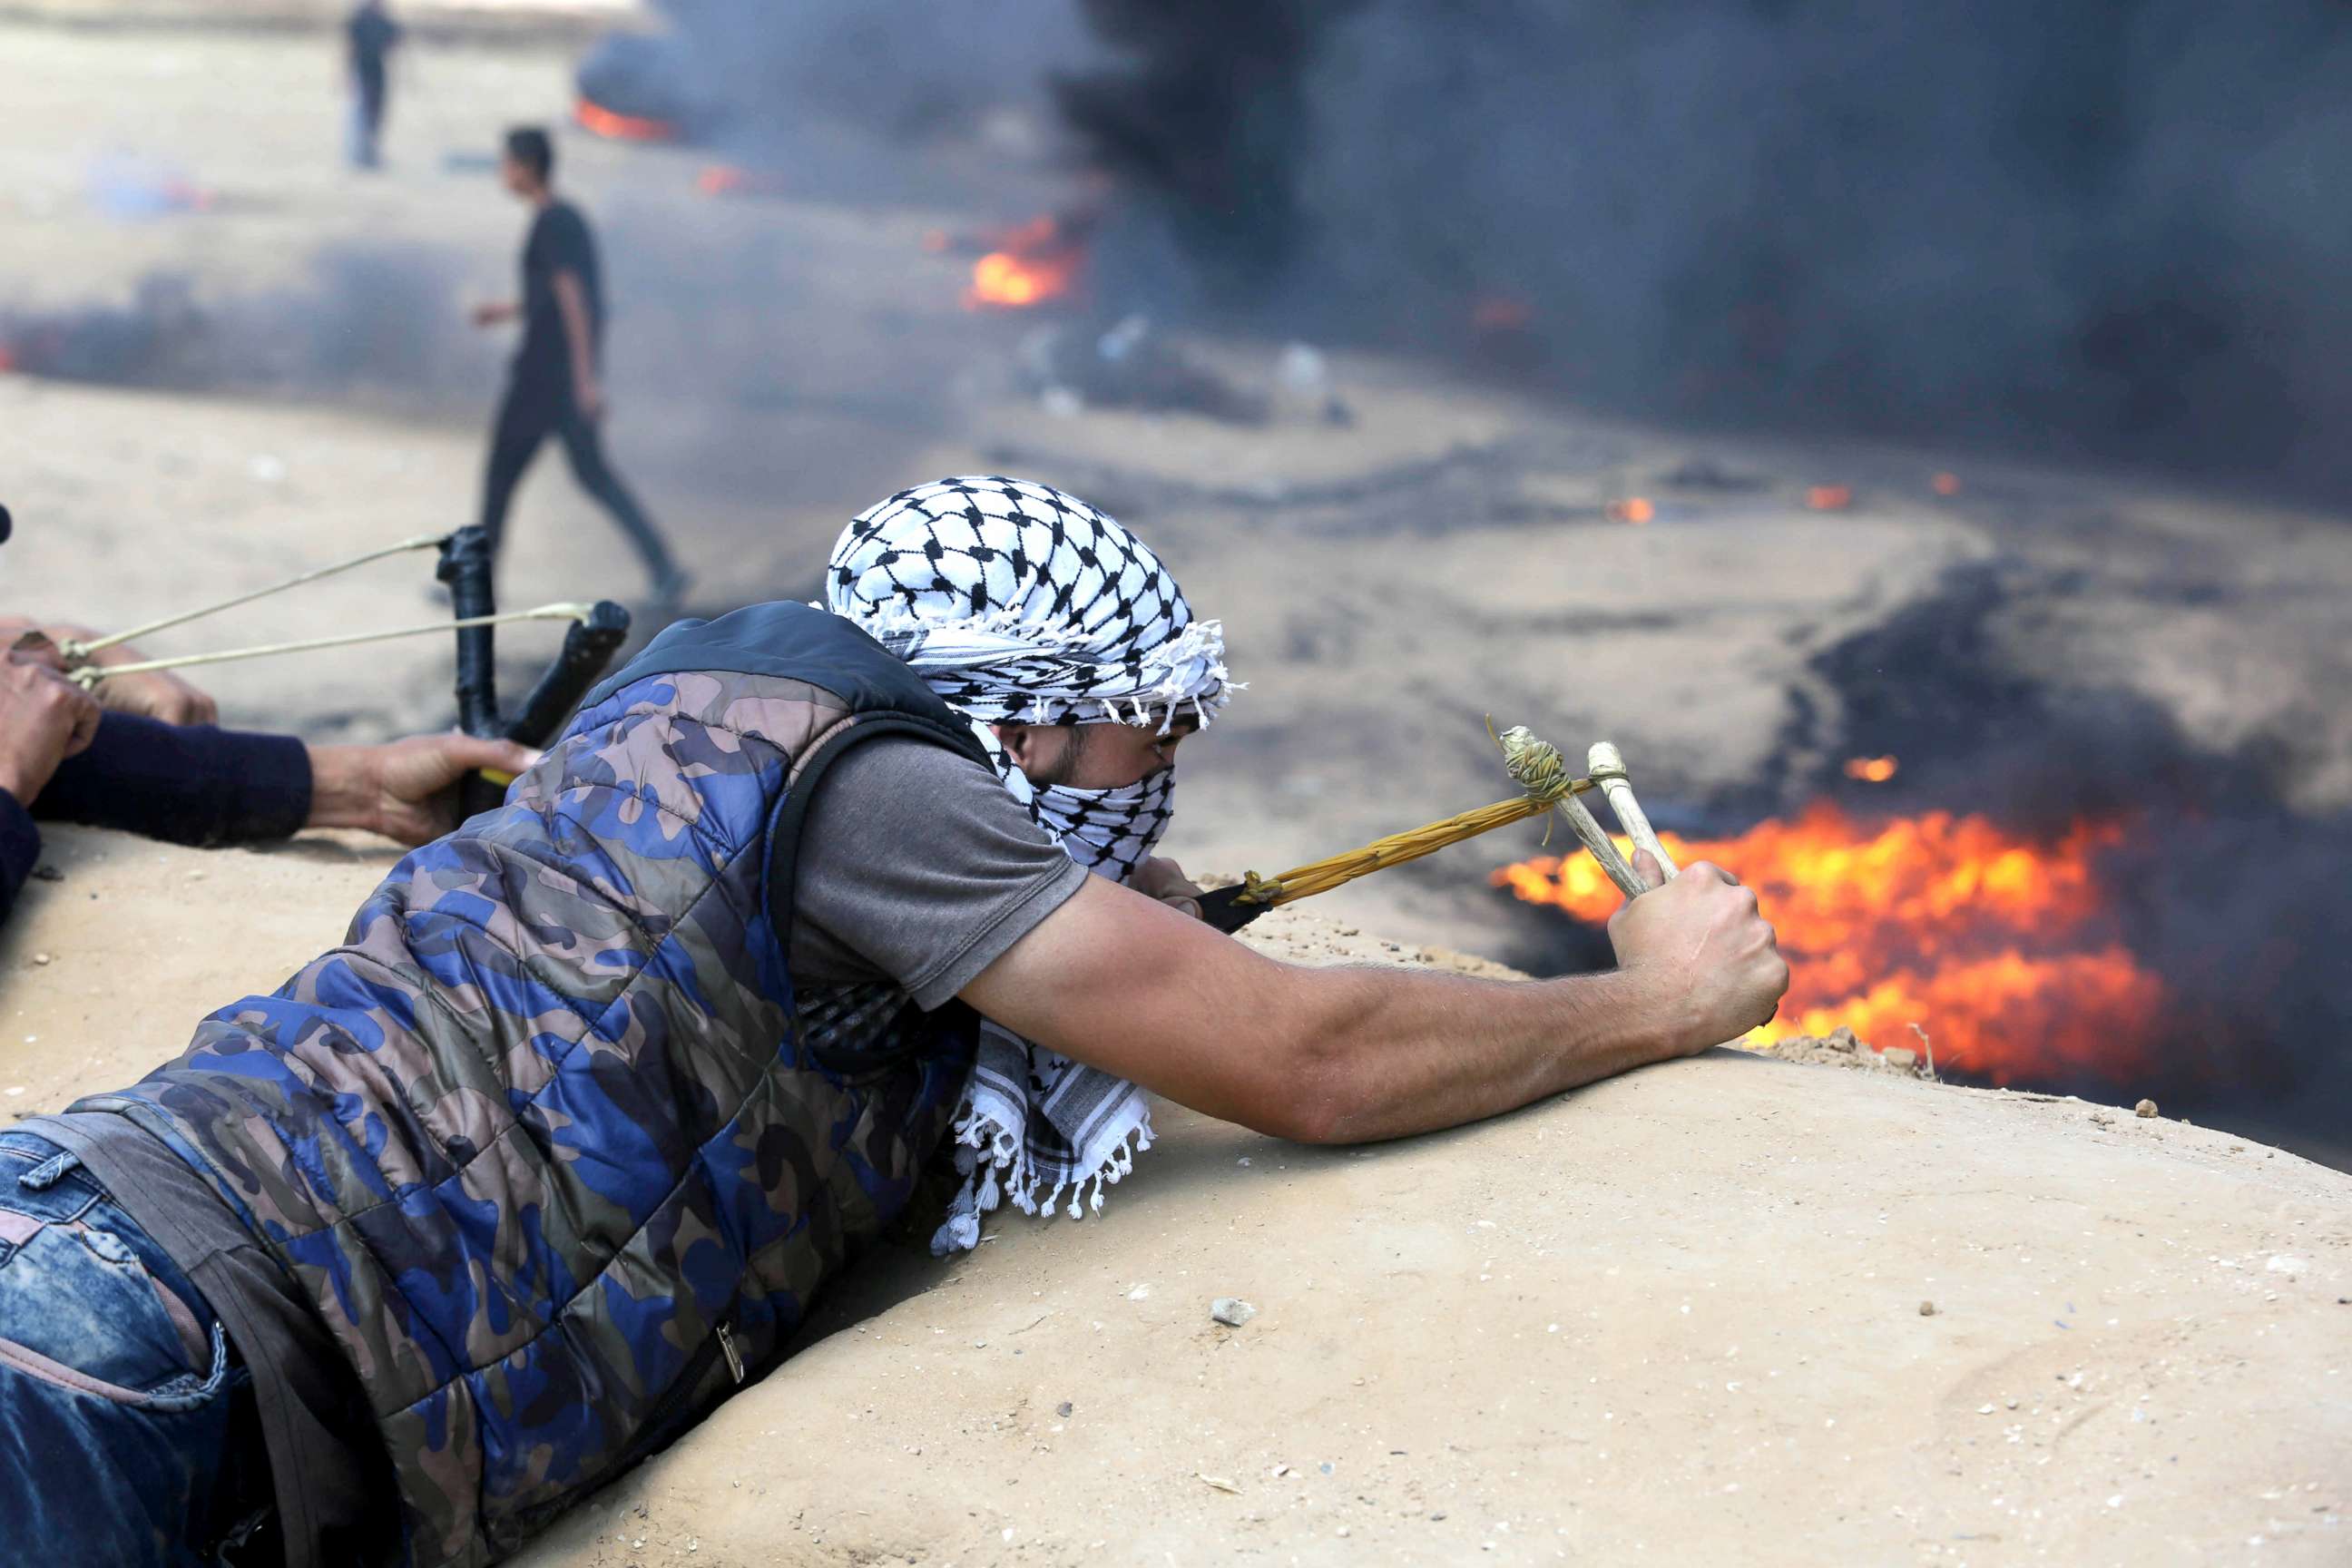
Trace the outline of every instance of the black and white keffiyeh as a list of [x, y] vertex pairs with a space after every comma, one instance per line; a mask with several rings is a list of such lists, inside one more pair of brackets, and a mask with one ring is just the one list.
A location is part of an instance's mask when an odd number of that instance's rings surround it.
[[[1172, 817], [1173, 768], [1116, 790], [1034, 785], [1010, 760], [991, 724], [1113, 721], [1166, 729], [1186, 710], [1206, 724], [1234, 690], [1223, 665], [1221, 623], [1195, 620], [1179, 585], [1154, 554], [1116, 521], [1076, 498], [1042, 484], [999, 476], [947, 479], [901, 492], [856, 518], [835, 545], [824, 607], [852, 620], [908, 662], [944, 700], [967, 717], [1007, 788], [1065, 851], [1093, 873], [1124, 882], [1150, 854]], [[1148, 1096], [1135, 1084], [1074, 1062], [983, 1019], [979, 1053], [955, 1125], [958, 1163], [968, 1179], [932, 1245], [940, 1253], [975, 1247], [982, 1216], [1008, 1196], [1025, 1214], [1050, 1215], [1066, 1189], [1069, 1216], [1080, 1217], [1152, 1142]]]

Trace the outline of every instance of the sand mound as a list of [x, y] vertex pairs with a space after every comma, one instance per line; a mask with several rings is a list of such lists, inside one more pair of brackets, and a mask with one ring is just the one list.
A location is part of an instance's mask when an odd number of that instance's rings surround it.
[[[2352, 1532], [2352, 1178], [2221, 1133], [2080, 1103], [1955, 1089], [1890, 1071], [1834, 1072], [1727, 1051], [1621, 1079], [1470, 1130], [1363, 1151], [1306, 1151], [1179, 1112], [1099, 1219], [1003, 1223], [976, 1256], [950, 1265], [886, 1250], [827, 1302], [803, 1352], [677, 1447], [611, 1488], [521, 1558], [529, 1565], [1545, 1561], [2343, 1563]], [[55, 833], [51, 858], [66, 879], [37, 885], [0, 950], [13, 1019], [0, 1058], [12, 1109], [33, 1110], [131, 1074], [184, 1037], [190, 1020], [332, 942], [381, 862], [338, 846], [201, 856], [103, 835]], [[1265, 945], [1301, 958], [1435, 964], [1461, 962], [1287, 912], [1260, 923]], [[1237, 1328], [1212, 1319], [1220, 1297], [1255, 1307]]]

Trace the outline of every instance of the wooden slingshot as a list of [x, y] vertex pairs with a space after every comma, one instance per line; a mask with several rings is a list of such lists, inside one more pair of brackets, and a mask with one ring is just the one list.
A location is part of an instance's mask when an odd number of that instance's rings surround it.
[[1587, 775], [1571, 778], [1559, 751], [1522, 727], [1513, 727], [1497, 737], [1506, 770], [1524, 792], [1521, 795], [1374, 841], [1353, 850], [1291, 868], [1270, 879], [1248, 872], [1240, 885], [1207, 892], [1200, 899], [1203, 920], [1222, 931], [1234, 931], [1267, 910], [1329, 889], [1377, 870], [1411, 861], [1463, 840], [1557, 809], [1615, 884], [1630, 899], [1650, 890], [1580, 795], [1597, 788], [1604, 794], [1618, 822], [1638, 848], [1648, 850], [1670, 877], [1676, 869], [1636, 800], [1622, 755], [1612, 743], [1598, 742], [1589, 749]]
[[[310, 569], [268, 585], [161, 617], [114, 634], [58, 645], [70, 679], [88, 691], [103, 680], [148, 672], [455, 632], [457, 640], [455, 698], [460, 729], [476, 737], [504, 737], [535, 749], [550, 743], [573, 709], [608, 667], [629, 632], [630, 614], [615, 602], [562, 603], [499, 613], [493, 603], [491, 546], [482, 528], [466, 527], [448, 533], [415, 536]], [[393, 556], [428, 550], [440, 553], [435, 575], [449, 588], [454, 619], [101, 666], [91, 655], [135, 637], [238, 608], [250, 603]], [[502, 712], [496, 691], [493, 634], [498, 625], [551, 620], [569, 623], [561, 649], [512, 717]], [[457, 786], [460, 816], [497, 807], [512, 776], [488, 770], [469, 773]], [[5, 510], [0, 508], [0, 538], [5, 538]]]

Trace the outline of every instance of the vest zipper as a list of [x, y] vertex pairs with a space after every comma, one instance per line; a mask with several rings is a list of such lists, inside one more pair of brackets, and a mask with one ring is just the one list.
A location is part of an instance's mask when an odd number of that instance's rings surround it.
[[725, 1357], [734, 1383], [740, 1386], [745, 1380], [745, 1368], [729, 1326], [722, 1321], [716, 1329], [717, 1339]]

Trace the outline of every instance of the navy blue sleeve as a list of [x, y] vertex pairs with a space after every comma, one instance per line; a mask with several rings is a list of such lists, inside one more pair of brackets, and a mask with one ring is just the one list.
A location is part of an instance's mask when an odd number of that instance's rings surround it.
[[12, 794], [0, 789], [0, 923], [5, 921], [23, 885], [36, 866], [40, 847], [40, 835], [31, 816]]
[[219, 730], [211, 726], [177, 726], [124, 714], [107, 714], [89, 749], [64, 763], [34, 804], [39, 817], [124, 830], [176, 843], [205, 846], [279, 839], [301, 828], [310, 815], [312, 780], [308, 751], [296, 738]]

